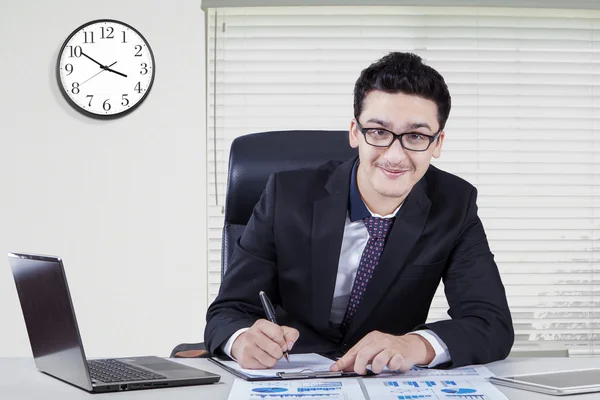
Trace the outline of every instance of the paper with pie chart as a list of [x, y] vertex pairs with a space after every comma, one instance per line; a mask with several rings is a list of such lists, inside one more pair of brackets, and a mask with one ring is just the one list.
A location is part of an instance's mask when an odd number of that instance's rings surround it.
[[290, 399], [313, 400], [364, 400], [365, 398], [357, 379], [347, 379], [303, 380], [281, 381], [270, 381], [252, 382], [236, 379], [228, 398], [230, 400], [256, 400], [269, 399], [273, 400]]
[[444, 378], [394, 379], [377, 378], [367, 379], [363, 379], [362, 381], [371, 399], [384, 400], [479, 400], [507, 400], [506, 396], [493, 385], [483, 379], [477, 377], [473, 378], [443, 377]]

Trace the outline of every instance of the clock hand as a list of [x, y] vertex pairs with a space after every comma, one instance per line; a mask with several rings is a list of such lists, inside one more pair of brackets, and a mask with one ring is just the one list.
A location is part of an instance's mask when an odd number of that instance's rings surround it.
[[120, 75], [124, 77], [126, 77], [128, 76], [120, 72], [110, 69], [110, 66], [107, 66], [103, 65], [97, 61], [86, 54], [82, 51], [82, 53], [80, 53], [97, 64], [104, 70], [107, 70], [116, 74]]
[[82, 51], [81, 54], [83, 55], [100, 66], [102, 69], [106, 69], [107, 67], [103, 65], [94, 59], [92, 58]]
[[[107, 70], [103, 68], [101, 71], [95, 74], [91, 77], [86, 80], [79, 85], [80, 88], [84, 83], [85, 83], [93, 78], [99, 74]], [[117, 62], [116, 60], [115, 62], [108, 66], [109, 67], [110, 67], [116, 64]]]
[[116, 74], [120, 75], [124, 77], [127, 77], [127, 75], [120, 72], [114, 70], [110, 68], [112, 65], [105, 68], [105, 69]]

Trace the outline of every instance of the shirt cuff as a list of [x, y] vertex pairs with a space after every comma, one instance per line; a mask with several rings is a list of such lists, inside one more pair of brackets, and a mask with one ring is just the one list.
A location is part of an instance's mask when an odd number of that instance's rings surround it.
[[242, 328], [237, 331], [231, 336], [230, 337], [223, 348], [223, 352], [230, 358], [236, 361], [237, 361], [231, 354], [231, 350], [234, 342], [242, 333], [246, 332], [249, 328]]
[[447, 346], [433, 331], [429, 330], [417, 330], [408, 334], [414, 334], [418, 335], [422, 337], [430, 343], [434, 350], [435, 354], [434, 358], [428, 365], [424, 365], [424, 367], [433, 368], [438, 365], [451, 361], [451, 358]]

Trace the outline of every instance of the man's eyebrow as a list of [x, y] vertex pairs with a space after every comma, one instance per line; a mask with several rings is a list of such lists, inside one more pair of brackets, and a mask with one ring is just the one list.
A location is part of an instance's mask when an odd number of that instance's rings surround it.
[[392, 124], [378, 118], [372, 118], [368, 120], [367, 119], [367, 123], [372, 122], [370, 123], [375, 123], [384, 127], [388, 129], [390, 129], [392, 128]]
[[414, 123], [409, 125], [407, 129], [410, 130], [418, 129], [419, 128], [423, 128], [423, 127], [428, 129], [431, 131], [432, 131], [431, 127], [426, 123], [422, 122], [420, 123]]
[[[392, 124], [381, 119], [377, 118], [372, 118], [367, 121], [367, 123], [375, 123], [384, 127], [389, 130], [393, 129], [392, 128]], [[417, 123], [413, 123], [408, 125], [406, 128], [407, 131], [413, 130], [421, 128], [426, 128], [432, 131], [431, 127], [426, 123], [424, 122], [419, 122]]]

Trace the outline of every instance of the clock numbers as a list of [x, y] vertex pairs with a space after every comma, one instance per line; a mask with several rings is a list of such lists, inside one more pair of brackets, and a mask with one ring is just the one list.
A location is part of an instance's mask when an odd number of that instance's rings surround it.
[[101, 38], [104, 39], [113, 39], [114, 37], [113, 32], [114, 34], [114, 28], [109, 26], [110, 27], [101, 27]]
[[[94, 32], [90, 32], [84, 31], [84, 35], [85, 39], [84, 38], [84, 43], [95, 43], [94, 40]], [[88, 34], [89, 36], [89, 42], [88, 39]]]
[[68, 57], [74, 57], [78, 58], [81, 57], [82, 53], [82, 49], [81, 46], [74, 46], [76, 47], [70, 46], [66, 46], [68, 47], [70, 52], [70, 56]]
[[97, 20], [80, 26], [67, 38], [60, 51], [57, 68], [57, 77], [62, 94], [76, 109], [89, 116], [106, 117], [122, 115], [136, 108], [145, 98], [152, 87], [155, 71], [154, 59], [149, 44], [137, 30], [126, 24], [112, 20]]

